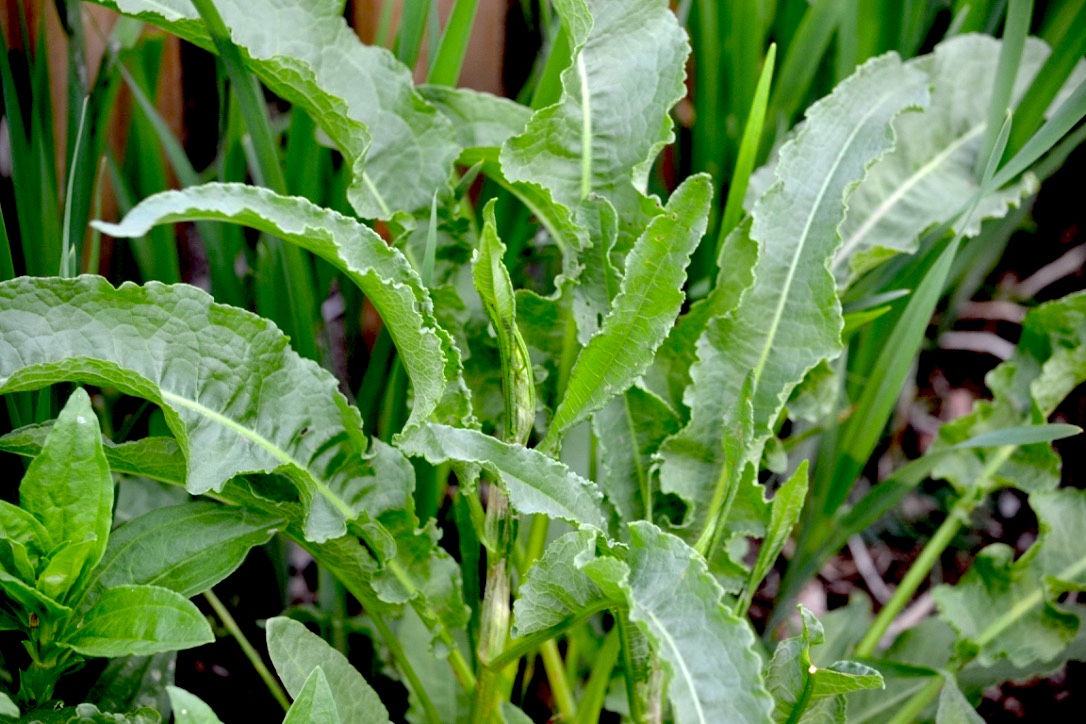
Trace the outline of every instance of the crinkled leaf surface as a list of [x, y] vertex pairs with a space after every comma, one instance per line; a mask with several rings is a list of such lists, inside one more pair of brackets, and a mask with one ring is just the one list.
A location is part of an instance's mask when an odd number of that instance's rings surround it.
[[510, 506], [524, 514], [538, 513], [580, 525], [588, 525], [600, 530], [606, 530], [606, 520], [600, 508], [601, 496], [595, 484], [579, 476], [563, 464], [537, 451], [518, 444], [507, 444], [478, 431], [431, 424], [412, 432], [401, 441], [401, 449], [405, 454], [423, 457], [433, 465], [452, 460], [481, 465], [497, 477], [509, 498]]
[[[100, 559], [108, 541], [112, 520], [114, 490], [112, 477], [103, 450], [101, 432], [87, 392], [81, 388], [74, 391], [57, 419], [40, 452], [30, 465], [19, 487], [20, 506], [38, 519], [58, 546], [66, 543], [79, 544], [94, 541], [81, 548], [86, 559], [74, 558], [68, 560], [76, 572], [83, 566], [93, 567]], [[61, 596], [67, 591], [56, 591]]]
[[941, 615], [959, 634], [959, 646], [964, 652], [975, 653], [981, 665], [990, 665], [1001, 658], [1007, 658], [1013, 665], [1024, 666], [1037, 661], [1050, 661], [1059, 656], [1073, 639], [1080, 625], [1079, 617], [1056, 602], [1061, 592], [1086, 589], [1086, 542], [1081, 533], [1082, 521], [1086, 519], [1086, 493], [1080, 490], [1062, 489], [1030, 495], [1029, 502], [1038, 517], [1040, 536], [1032, 547], [1016, 561], [1013, 549], [1001, 544], [993, 544], [982, 550], [969, 571], [956, 586], [938, 586], [933, 594]]
[[[347, 196], [362, 218], [390, 218], [395, 211], [413, 211], [429, 204], [435, 189], [446, 185], [458, 150], [451, 123], [421, 98], [414, 88], [410, 71], [382, 47], [363, 45], [344, 20], [339, 0], [313, 0], [301, 4], [290, 0], [216, 0], [216, 6], [236, 45], [243, 51], [248, 65], [273, 92], [308, 111], [350, 162], [354, 174]], [[206, 48], [214, 48], [198, 13], [187, 0], [97, 0], [97, 2], [141, 19]]]
[[643, 196], [651, 163], [660, 150], [674, 138], [668, 110], [685, 95], [684, 68], [689, 46], [684, 32], [664, 0], [618, 0], [610, 2], [587, 2], [583, 0], [560, 0], [554, 4], [571, 41], [573, 64], [562, 73], [562, 93], [558, 102], [533, 114], [523, 133], [509, 140], [501, 150], [500, 163], [507, 180], [538, 186], [557, 203], [572, 210], [590, 193], [598, 193], [610, 202], [631, 239], [640, 234], [645, 213], [657, 205]]
[[388, 494], [406, 502], [413, 482], [390, 476], [376, 477], [366, 457], [359, 413], [345, 401], [333, 376], [290, 351], [285, 336], [269, 322], [242, 310], [215, 304], [209, 295], [193, 287], [150, 284], [142, 288], [127, 284], [117, 289], [97, 276], [71, 279], [20, 278], [0, 285], [0, 390], [32, 389], [65, 379], [107, 384], [159, 404], [188, 461], [187, 487], [193, 494], [220, 489], [237, 474], [253, 472], [282, 473], [295, 483], [307, 508], [306, 536], [318, 542], [345, 534], [347, 520], [356, 518], [373, 504], [385, 507]]
[[506, 98], [466, 88], [454, 88], [446, 86], [424, 85], [417, 89], [424, 99], [451, 120], [459, 145], [463, 148], [498, 148], [510, 138], [521, 133], [533, 113], [529, 108]]
[[299, 622], [283, 617], [274, 617], [267, 622], [267, 638], [269, 654], [283, 684], [291, 695], [298, 698], [312, 672], [320, 667], [331, 689], [340, 721], [362, 724], [383, 724], [389, 721], [388, 713], [377, 694], [346, 658]]
[[156, 225], [199, 220], [216, 220], [239, 224], [270, 233], [314, 253], [347, 275], [377, 308], [412, 382], [414, 404], [408, 426], [426, 419], [438, 406], [446, 386], [446, 366], [451, 363], [454, 371], [460, 364], [447, 333], [438, 326], [433, 314], [433, 305], [419, 277], [402, 253], [387, 245], [372, 229], [350, 218], [315, 205], [302, 198], [280, 196], [269, 190], [242, 184], [209, 184], [180, 191], [169, 191], [149, 197], [132, 209], [118, 225], [94, 221], [94, 227], [114, 237], [141, 237]]
[[[841, 226], [842, 245], [834, 258], [833, 271], [842, 284], [895, 253], [916, 251], [920, 235], [929, 227], [949, 220], [966, 206], [978, 189], [976, 158], [982, 144], [1001, 42], [987, 35], [960, 35], [939, 44], [933, 53], [911, 61], [907, 65], [928, 75], [932, 84], [931, 104], [920, 114], [904, 114], [893, 121], [897, 139], [895, 148], [871, 167], [868, 174], [848, 199], [848, 214]], [[1036, 180], [1028, 174], [1019, 181], [982, 198], [973, 214], [959, 222], [968, 224], [960, 229], [967, 237], [976, 235], [985, 219], [1001, 217], [1037, 189]], [[1043, 42], [1028, 37], [1011, 101], [1015, 105], [1050, 52]]]
[[773, 705], [772, 700], [762, 680], [760, 659], [754, 648], [754, 635], [748, 623], [734, 616], [721, 602], [722, 591], [707, 569], [704, 560], [681, 540], [646, 522], [634, 522], [630, 527], [628, 595], [630, 619], [647, 635], [668, 672], [668, 695], [676, 722], [714, 722], [724, 713], [736, 721], [753, 722], [768, 721]]
[[833, 277], [825, 267], [841, 242], [836, 229], [845, 215], [844, 198], [850, 187], [862, 178], [868, 165], [894, 146], [890, 122], [901, 112], [927, 103], [926, 75], [901, 63], [893, 53], [867, 62], [828, 96], [807, 109], [807, 124], [781, 151], [774, 184], [754, 205], [750, 237], [759, 245], [752, 283], [733, 310], [710, 320], [697, 342], [697, 358], [684, 399], [691, 410], [690, 423], [664, 449], [660, 486], [692, 502], [700, 500], [718, 477], [722, 423], [727, 429], [737, 417], [739, 393], [748, 373], [753, 370], [755, 435], [751, 454], [756, 460], [789, 393], [817, 363], [840, 354], [842, 317]]
[[647, 369], [656, 350], [668, 335], [684, 299], [682, 289], [690, 257], [705, 230], [712, 189], [707, 176], [696, 176], [687, 180], [673, 194], [664, 213], [654, 218], [627, 256], [625, 273], [618, 293], [600, 331], [581, 352], [571, 372], [568, 385], [541, 448], [554, 447], [568, 430], [632, 385]]
[[203, 614], [183, 596], [167, 589], [151, 586], [124, 585], [108, 589], [75, 625], [67, 630], [58, 643], [86, 656], [111, 657], [130, 655], [147, 655], [160, 652], [190, 648], [214, 641], [214, 636]]

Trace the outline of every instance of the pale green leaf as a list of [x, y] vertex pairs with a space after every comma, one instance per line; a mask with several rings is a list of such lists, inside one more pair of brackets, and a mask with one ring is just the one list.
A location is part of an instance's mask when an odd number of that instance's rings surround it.
[[[85, 564], [90, 567], [96, 565], [106, 547], [111, 526], [114, 493], [112, 477], [103, 450], [101, 432], [87, 392], [80, 388], [73, 392], [44, 443], [42, 450], [28, 468], [19, 488], [20, 506], [38, 519], [58, 546], [68, 543], [80, 544], [93, 539], [94, 543], [81, 548], [86, 561], [71, 557], [76, 549], [70, 548], [66, 563], [74, 568], [73, 577]], [[59, 601], [67, 590], [50, 585], [50, 591]]]
[[572, 370], [566, 392], [555, 414], [542, 448], [554, 448], [568, 430], [634, 384], [651, 363], [653, 354], [668, 335], [684, 299], [682, 290], [690, 257], [705, 229], [712, 190], [707, 176], [696, 176], [687, 180], [673, 194], [664, 213], [654, 218], [627, 256], [625, 273], [618, 293], [600, 331], [581, 352]]
[[212, 642], [214, 636], [203, 614], [183, 596], [167, 589], [150, 586], [125, 585], [106, 590], [95, 604], [74, 625], [67, 628], [58, 643], [86, 656], [105, 657], [154, 654], [159, 652], [191, 648]]
[[0, 390], [34, 389], [63, 379], [105, 383], [158, 404], [188, 460], [187, 487], [193, 494], [222, 489], [229, 479], [246, 472], [281, 472], [294, 482], [306, 507], [306, 536], [320, 542], [344, 534], [347, 520], [388, 508], [390, 494], [406, 505], [410, 495], [410, 481], [388, 476], [377, 478], [367, 457], [359, 413], [340, 395], [335, 377], [290, 350], [285, 337], [271, 323], [242, 310], [218, 305], [205, 293], [193, 287], [160, 285], [112, 287], [102, 278], [84, 277], [69, 280], [20, 278], [0, 285]]
[[[600, 565], [596, 550], [598, 535], [589, 529], [567, 533], [547, 546], [542, 557], [530, 568], [513, 607], [513, 623], [510, 633], [515, 639], [554, 627], [564, 627], [593, 613], [609, 608], [626, 607], [626, 597], [622, 590], [586, 573], [585, 566]], [[617, 564], [622, 569], [626, 568], [614, 558], [601, 565]]]
[[[345, 156], [354, 173], [347, 197], [361, 217], [390, 218], [395, 211], [413, 211], [428, 205], [435, 189], [446, 184], [458, 151], [449, 119], [424, 102], [414, 88], [410, 71], [382, 47], [363, 45], [343, 18], [342, 4], [336, 0], [315, 0], [301, 4], [276, 0], [216, 0], [216, 7], [247, 64], [272, 91], [307, 111]], [[185, 0], [96, 0], [103, 4], [144, 20], [210, 50], [214, 47], [196, 10]]]
[[557, 203], [572, 210], [592, 192], [607, 198], [617, 212], [620, 224], [632, 241], [643, 228], [645, 213], [655, 213], [656, 202], [643, 196], [652, 162], [663, 147], [673, 139], [672, 124], [668, 110], [685, 95], [685, 62], [690, 49], [685, 34], [665, 0], [622, 0], [588, 3], [583, 0], [560, 0], [554, 5], [570, 38], [572, 65], [562, 72], [562, 93], [557, 103], [534, 113], [523, 133], [509, 140], [501, 149], [501, 168], [510, 181], [538, 185]]
[[7, 694], [0, 693], [0, 716], [18, 717], [20, 714], [18, 706], [15, 704]]
[[401, 450], [408, 455], [423, 457], [434, 465], [450, 460], [478, 464], [496, 476], [509, 498], [510, 505], [519, 512], [525, 514], [537, 513], [602, 530], [607, 530], [606, 521], [600, 507], [601, 496], [595, 484], [579, 476], [563, 464], [537, 451], [518, 444], [507, 444], [477, 431], [432, 424], [413, 431], [401, 441]]
[[748, 623], [732, 615], [721, 599], [723, 592], [706, 568], [704, 560], [681, 540], [646, 522], [634, 522], [630, 527], [628, 596], [630, 604], [629, 617], [648, 637], [668, 673], [667, 693], [676, 722], [716, 722], [723, 711], [736, 721], [759, 722], [768, 720], [774, 705], [761, 677], [761, 661], [755, 650], [755, 637]]
[[283, 720], [283, 724], [309, 724], [318, 722], [322, 724], [337, 724], [341, 721], [337, 709], [337, 705], [330, 687], [321, 667], [317, 666], [312, 670]]
[[173, 711], [175, 724], [221, 724], [220, 720], [209, 706], [195, 695], [183, 689], [170, 685], [167, 689]]
[[458, 144], [464, 149], [481, 148], [498, 148], [510, 138], [521, 133], [532, 114], [531, 109], [506, 98], [465, 88], [431, 85], [421, 85], [417, 89], [424, 99], [451, 120]]
[[[863, 177], [868, 165], [893, 147], [892, 120], [904, 110], [927, 103], [926, 75], [902, 64], [892, 53], [867, 62], [828, 96], [807, 109], [807, 124], [781, 149], [775, 184], [754, 204], [750, 236], [759, 246], [752, 283], [732, 310], [709, 321], [697, 344], [697, 360], [691, 370], [692, 383], [683, 398], [691, 409], [690, 424], [673, 439], [685, 443], [672, 451], [664, 444], [661, 489], [678, 493], [687, 502], [699, 501], [719, 476], [721, 427], [730, 428], [739, 413], [739, 393], [748, 373], [753, 369], [755, 434], [750, 454], [756, 461], [787, 398], [811, 368], [841, 353], [842, 314], [834, 280], [826, 267], [841, 241], [836, 230], [845, 214], [844, 199], [850, 188]], [[745, 233], [742, 226], [732, 235]]]
[[350, 218], [296, 197], [282, 197], [269, 190], [241, 184], [209, 184], [180, 191], [169, 191], [149, 197], [132, 209], [119, 224], [93, 223], [96, 228], [114, 237], [141, 237], [156, 225], [198, 220], [219, 220], [258, 229], [300, 246], [328, 262], [349, 277], [375, 306], [394, 342], [412, 383], [415, 400], [408, 426], [424, 421], [437, 407], [446, 388], [445, 365], [460, 362], [449, 358], [449, 337], [434, 320], [432, 303], [419, 277], [402, 254], [385, 243], [372, 229]]
[[[916, 251], [920, 235], [930, 227], [952, 219], [968, 204], [978, 188], [975, 167], [984, 137], [1001, 42], [987, 35], [962, 35], [939, 44], [933, 53], [911, 61], [907, 65], [928, 75], [932, 86], [931, 104], [922, 113], [902, 115], [893, 122], [897, 138], [896, 148], [874, 164], [848, 201], [849, 210], [840, 230], [843, 242], [834, 259], [833, 270], [840, 283], [853, 278], [896, 253]], [[1002, 217], [1038, 188], [1036, 179], [1028, 174], [1018, 182], [981, 198], [975, 212], [957, 222], [966, 237], [977, 235], [985, 219]], [[1015, 105], [1050, 52], [1043, 42], [1031, 37], [1026, 44], [1011, 102]]]
[[1086, 493], [1074, 488], [1031, 494], [1028, 501], [1038, 517], [1040, 537], [1027, 552], [1016, 561], [1013, 549], [1001, 544], [990, 545], [979, 553], [972, 567], [956, 586], [940, 586], [934, 590], [934, 598], [942, 616], [959, 635], [959, 647], [976, 655], [980, 664], [989, 665], [1004, 657], [1017, 667], [1057, 658], [1074, 638], [1081, 623], [1076, 613], [1059, 605], [1056, 600], [1062, 591], [1086, 589], [1086, 542], [1081, 533], [1082, 520], [1086, 520]]
[[940, 693], [935, 722], [939, 724], [983, 724], [984, 720], [975, 710], [965, 697], [952, 677], [947, 677]]
[[267, 621], [267, 639], [269, 654], [277, 672], [288, 692], [294, 697], [298, 697], [314, 669], [322, 669], [333, 696], [340, 721], [362, 724], [382, 724], [389, 721], [388, 714], [376, 693], [344, 656], [306, 628], [303, 624], [285, 617], [275, 617]]
[[[19, 544], [26, 544], [35, 555], [47, 553], [54, 548], [51, 536], [39, 520], [27, 511], [6, 501], [0, 501], [0, 538], [6, 539]], [[37, 457], [41, 449], [40, 443], [29, 457]], [[45, 435], [41, 435], [41, 443], [44, 443]], [[0, 449], [9, 451], [1, 445]]]
[[266, 543], [272, 535], [285, 526], [286, 520], [253, 510], [240, 509], [209, 502], [193, 502], [159, 509], [133, 519], [114, 530], [104, 557], [88, 582], [87, 603], [92, 602], [105, 590], [124, 584], [152, 585], [169, 589], [189, 598], [208, 590], [236, 570], [252, 547]]

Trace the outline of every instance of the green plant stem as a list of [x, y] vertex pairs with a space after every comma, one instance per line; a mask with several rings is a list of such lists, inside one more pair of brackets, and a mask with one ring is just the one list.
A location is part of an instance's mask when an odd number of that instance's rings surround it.
[[[370, 617], [401, 671], [404, 675], [423, 708], [428, 722], [432, 724], [440, 724], [441, 718], [424, 687], [410, 663], [398, 639], [389, 627], [383, 616], [375, 612], [370, 612]], [[452, 649], [454, 653], [459, 653], [456, 649]]]
[[599, 721], [600, 715], [613, 670], [621, 651], [621, 638], [619, 634], [619, 629], [616, 625], [609, 633], [603, 645], [597, 654], [577, 712], [577, 719], [580, 724], [593, 724]]
[[623, 610], [614, 612], [616, 626], [620, 635], [623, 661], [623, 668], [626, 686], [627, 698], [631, 720], [636, 724], [643, 724], [645, 717], [645, 712], [643, 703], [637, 693], [636, 681], [631, 640], [629, 631], [630, 625], [627, 611]]
[[939, 693], [944, 683], [943, 676], [932, 677], [929, 683], [910, 698], [903, 707], [899, 709], [893, 718], [889, 720], [888, 724], [911, 724], [916, 721], [920, 714]]
[[878, 644], [892, 623], [911, 598], [921, 583], [928, 575], [962, 525], [967, 523], [972, 512], [983, 499], [988, 481], [1009, 458], [1017, 447], [1013, 445], [1005, 445], [997, 449], [977, 480], [971, 493], [963, 496], [952, 507], [947, 517], [926, 545], [897, 588], [890, 600], [880, 611], [874, 622], [856, 648], [857, 657], [869, 657], [873, 655]]
[[812, 666], [810, 671], [806, 672], [806, 675], [803, 688], [799, 697], [794, 706], [785, 724], [798, 724], [801, 720], [803, 715], [810, 703], [814, 688], [814, 667]]
[[544, 665], [545, 671], [562, 721], [573, 721], [576, 714], [576, 706], [572, 691], [566, 678], [564, 663], [555, 640], [550, 638], [540, 646], [540, 652]]
[[897, 616], [910, 600], [922, 581], [928, 576], [931, 570], [953, 538], [961, 528], [968, 515], [959, 501], [924, 548], [905, 576], [889, 601], [881, 610], [875, 621], [857, 646], [855, 655], [862, 658], [872, 656], [879, 642]]
[[290, 700], [278, 682], [265, 665], [260, 655], [250, 643], [226, 607], [218, 598], [210, 588], [204, 595], [206, 599], [233, 638], [238, 642], [246, 657], [265, 684], [272, 695], [286, 712], [290, 707]]

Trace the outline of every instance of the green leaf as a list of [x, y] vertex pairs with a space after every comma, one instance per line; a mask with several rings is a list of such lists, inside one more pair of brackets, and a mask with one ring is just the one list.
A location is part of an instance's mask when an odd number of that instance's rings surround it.
[[[342, 398], [335, 378], [290, 350], [285, 337], [269, 322], [239, 309], [217, 305], [207, 294], [190, 286], [126, 285], [116, 290], [101, 278], [85, 277], [70, 280], [21, 278], [0, 284], [0, 337], [16, 343], [0, 344], [0, 390], [34, 389], [61, 380], [108, 382], [125, 392], [158, 403], [188, 462], [187, 488], [194, 494], [221, 490], [228, 480], [244, 472], [280, 472], [293, 480], [306, 506], [305, 535], [318, 542], [345, 534], [347, 520], [388, 509], [391, 497], [407, 504], [410, 482], [394, 476], [374, 477], [375, 456], [366, 456], [359, 413]], [[27, 337], [37, 340], [33, 346], [16, 342]]]
[[222, 724], [209, 705], [191, 693], [175, 686], [168, 686], [167, 690], [173, 711], [175, 724]]
[[[450, 122], [415, 93], [410, 71], [383, 48], [363, 45], [344, 20], [340, 1], [322, 0], [284, 8], [272, 0], [216, 0], [216, 7], [230, 31], [232, 42], [244, 51], [245, 62], [274, 93], [306, 110], [346, 157], [354, 174], [347, 194], [352, 205], [362, 217], [390, 218], [394, 211], [412, 211], [428, 205], [435, 189], [446, 184], [458, 151]], [[186, 0], [96, 0], [100, 3], [151, 23], [212, 51], [213, 45], [202, 21]]]
[[[926, 77], [891, 54], [869, 61], [828, 96], [808, 109], [806, 125], [781, 151], [774, 185], [755, 203], [749, 234], [759, 247], [752, 283], [731, 311], [711, 319], [697, 342], [697, 358], [684, 399], [691, 408], [690, 423], [662, 449], [661, 486], [664, 491], [676, 492], [687, 502], [699, 502], [719, 476], [721, 424], [728, 430], [740, 414], [738, 402], [743, 382], [753, 369], [755, 434], [749, 456], [757, 460], [787, 397], [811, 368], [840, 354], [843, 320], [833, 278], [825, 267], [841, 241], [836, 230], [845, 214], [843, 201], [851, 186], [863, 177], [868, 165], [894, 146], [890, 122], [904, 110], [927, 103]], [[746, 233], [742, 225], [732, 236]]]
[[762, 680], [760, 659], [756, 652], [754, 635], [747, 622], [735, 617], [721, 601], [722, 591], [707, 569], [704, 560], [681, 540], [646, 522], [636, 522], [630, 525], [630, 536], [628, 593], [630, 605], [629, 619], [647, 635], [669, 674], [668, 695], [676, 722], [712, 722], [725, 710], [738, 721], [765, 721], [774, 704]]
[[497, 477], [514, 509], [523, 514], [539, 513], [575, 524], [591, 526], [601, 531], [606, 530], [606, 520], [600, 508], [601, 496], [595, 484], [582, 478], [563, 464], [537, 451], [518, 444], [507, 444], [477, 431], [432, 424], [413, 431], [401, 441], [400, 449], [406, 454], [423, 457], [433, 465], [451, 460], [479, 464]]
[[459, 362], [447, 333], [438, 326], [433, 314], [433, 305], [419, 277], [402, 254], [384, 242], [372, 229], [350, 218], [296, 197], [282, 197], [266, 189], [240, 184], [209, 184], [180, 191], [169, 191], [149, 197], [132, 209], [119, 224], [93, 222], [94, 227], [114, 237], [139, 237], [157, 225], [184, 221], [215, 220], [238, 224], [264, 231], [308, 250], [340, 270], [360, 288], [377, 309], [395, 343], [397, 351], [406, 368], [414, 391], [414, 404], [408, 426], [424, 421], [437, 407], [446, 388], [446, 369], [455, 377]]
[[124, 585], [107, 590], [81, 619], [63, 633], [59, 644], [86, 656], [99, 657], [113, 657], [131, 655], [147, 655], [161, 652], [195, 647], [214, 641], [214, 636], [203, 614], [183, 596], [167, 589], [150, 586]]
[[94, 557], [98, 547], [96, 539], [92, 538], [81, 542], [67, 541], [58, 546], [38, 575], [36, 588], [49, 598], [67, 604], [82, 594], [85, 587], [86, 577], [94, 566]]
[[990, 545], [979, 553], [972, 567], [955, 587], [938, 586], [933, 594], [941, 615], [959, 635], [959, 649], [976, 656], [981, 665], [990, 665], [1004, 657], [1018, 667], [1038, 661], [1050, 661], [1061, 655], [1072, 640], [1080, 625], [1079, 616], [1056, 603], [1060, 593], [1071, 590], [1086, 590], [1086, 542], [1081, 534], [1081, 522], [1086, 514], [1086, 492], [1071, 489], [1030, 494], [1029, 503], [1037, 515], [1040, 532], [1039, 539], [1016, 561], [1013, 549], [1001, 544]]
[[601, 575], [591, 576], [584, 570], [593, 566], [617, 567], [621, 571], [625, 572], [625, 566], [612, 558], [601, 559], [596, 552], [598, 534], [590, 529], [567, 533], [547, 546], [542, 556], [529, 570], [513, 608], [512, 637], [518, 638], [555, 627], [564, 627], [593, 613], [609, 608], [625, 607], [626, 597], [623, 591], [605, 581]]
[[620, 290], [599, 332], [580, 353], [571, 373], [568, 386], [540, 448], [553, 450], [567, 431], [634, 384], [650, 365], [655, 351], [663, 342], [673, 325], [684, 298], [682, 290], [690, 257], [704, 233], [712, 190], [708, 176], [696, 176], [687, 180], [673, 194], [664, 213], [654, 218], [627, 256], [625, 273]]
[[767, 675], [767, 684], [776, 702], [773, 717], [774, 722], [817, 722], [822, 721], [845, 722], [843, 695], [856, 691], [884, 688], [882, 676], [876, 670], [854, 662], [842, 661], [820, 668], [811, 663], [810, 647], [824, 643], [823, 627], [811, 612], [800, 606], [804, 629], [801, 635], [781, 641], [774, 652]]
[[176, 668], [176, 652], [164, 652], [148, 656], [115, 658], [110, 660], [93, 685], [87, 696], [105, 710], [130, 711], [142, 706], [166, 712], [170, 702], [167, 687], [174, 685], [174, 672]]
[[[80, 388], [74, 391], [59, 416], [41, 451], [28, 468], [19, 489], [21, 507], [39, 520], [59, 547], [66, 543], [79, 544], [93, 540], [90, 545], [81, 546], [79, 556], [71, 546], [65, 556], [66, 564], [74, 569], [71, 584], [82, 568], [96, 565], [106, 547], [112, 522], [113, 496], [113, 482], [103, 450], [101, 432], [87, 393]], [[68, 589], [50, 586], [55, 597], [62, 600]]]
[[[39, 520], [27, 511], [6, 501], [0, 501], [0, 537], [19, 544], [27, 544], [28, 550], [38, 554], [43, 554], [51, 551], [54, 547], [51, 536]], [[38, 445], [31, 456], [36, 458], [40, 451], [42, 445]], [[45, 436], [40, 441], [44, 445]], [[8, 450], [0, 444], [0, 449]]]
[[0, 716], [19, 717], [20, 713], [18, 707], [7, 694], [0, 693]]
[[562, 95], [556, 103], [533, 114], [523, 133], [507, 141], [500, 152], [501, 167], [508, 181], [537, 185], [554, 201], [572, 211], [593, 192], [607, 199], [616, 210], [621, 227], [631, 241], [642, 231], [646, 214], [655, 214], [656, 202], [643, 197], [653, 158], [674, 138], [668, 110], [685, 95], [684, 73], [689, 47], [685, 34], [665, 0], [623, 0], [589, 5], [585, 0], [561, 0], [554, 5], [571, 44], [572, 65], [562, 72]]
[[312, 670], [283, 720], [283, 724], [309, 724], [313, 722], [332, 724], [337, 724], [341, 721], [337, 709], [337, 705], [330, 687], [321, 667], [317, 666]]
[[737, 613], [745, 614], [758, 586], [768, 573], [787, 542], [804, 506], [808, 485], [807, 460], [803, 460], [793, 474], [777, 491], [772, 501], [770, 517], [766, 535], [759, 549], [758, 556], [749, 576]]
[[[941, 42], [933, 53], [911, 61], [906, 65], [928, 75], [932, 82], [931, 103], [921, 114], [904, 114], [893, 121], [897, 142], [895, 149], [876, 162], [848, 200], [849, 209], [841, 228], [842, 244], [833, 261], [833, 271], [840, 282], [853, 279], [894, 254], [916, 252], [920, 235], [929, 228], [953, 219], [977, 192], [975, 168], [987, 125], [988, 106], [994, 84], [1001, 42], [987, 35], [963, 35]], [[973, 214], [956, 222], [967, 238], [978, 234], [985, 219], [1000, 218], [1037, 190], [1037, 179], [1028, 174], [1014, 184], [984, 196]], [[1030, 38], [1025, 48], [1013, 98], [1015, 105], [1049, 53], [1043, 42]]]
[[614, 508], [620, 520], [627, 522], [648, 517], [647, 503], [653, 494], [650, 489], [652, 456], [664, 439], [678, 431], [680, 423], [676, 416], [659, 397], [637, 387], [633, 387], [616, 397], [592, 416], [592, 424], [598, 443], [603, 474], [601, 486], [608, 501]]
[[17, 577], [12, 575], [5, 571], [0, 571], [0, 590], [19, 605], [20, 613], [19, 623], [27, 629], [32, 628], [32, 616], [36, 616], [40, 621], [62, 621], [71, 613], [71, 609], [40, 592]]
[[344, 656], [296, 621], [283, 617], [275, 617], [267, 621], [267, 639], [269, 654], [277, 672], [288, 692], [297, 700], [314, 669], [321, 668], [332, 693], [340, 721], [362, 724], [381, 724], [389, 721], [388, 714], [376, 693]]
[[252, 547], [264, 544], [285, 525], [286, 520], [257, 511], [225, 506], [210, 502], [192, 502], [153, 511], [123, 524], [114, 530], [104, 557], [90, 579], [87, 603], [91, 603], [106, 590], [125, 584], [151, 585], [172, 590], [187, 598], [206, 591], [236, 570]]
[[423, 98], [451, 121], [459, 145], [464, 149], [481, 148], [498, 148], [510, 138], [521, 133], [532, 114], [530, 109], [506, 98], [465, 88], [454, 88], [446, 86], [422, 85], [416, 88]]
[[940, 694], [935, 722], [939, 724], [983, 724], [984, 720], [975, 710], [965, 697], [952, 677], [947, 676]]

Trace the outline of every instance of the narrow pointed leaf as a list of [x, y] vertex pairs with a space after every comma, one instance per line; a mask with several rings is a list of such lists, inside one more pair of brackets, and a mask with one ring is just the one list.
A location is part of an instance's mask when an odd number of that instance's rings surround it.
[[[216, 0], [216, 6], [230, 32], [233, 43], [243, 50], [246, 64], [273, 92], [306, 110], [344, 154], [353, 171], [348, 197], [362, 218], [388, 218], [396, 211], [413, 211], [428, 205], [435, 189], [446, 184], [458, 151], [449, 121], [423, 100], [414, 89], [410, 71], [383, 48], [362, 44], [343, 18], [341, 4], [336, 0], [320, 0], [284, 7], [273, 0]], [[209, 50], [214, 47], [202, 21], [192, 5], [184, 0], [96, 0], [102, 4], [154, 24]]]
[[277, 672], [287, 690], [293, 697], [298, 698], [313, 671], [320, 667], [331, 689], [340, 721], [362, 724], [383, 724], [389, 721], [388, 713], [377, 694], [345, 657], [297, 621], [283, 617], [269, 619], [267, 626], [267, 638], [269, 654]]
[[165, 588], [126, 585], [113, 588], [105, 592], [75, 626], [67, 631], [60, 644], [86, 656], [111, 657], [130, 655], [147, 655], [160, 652], [190, 648], [212, 642], [214, 636], [203, 614], [183, 596]]
[[840, 243], [837, 228], [845, 216], [844, 196], [863, 176], [868, 165], [893, 147], [894, 136], [889, 123], [903, 111], [927, 103], [926, 75], [906, 66], [893, 53], [867, 62], [828, 96], [808, 109], [806, 126], [781, 149], [774, 185], [755, 203], [749, 235], [759, 245], [752, 283], [732, 311], [710, 320], [698, 341], [698, 359], [691, 371], [692, 384], [684, 397], [691, 408], [690, 424], [677, 435], [674, 453], [664, 452], [660, 485], [690, 501], [697, 501], [718, 477], [721, 422], [727, 429], [736, 418], [741, 385], [753, 369], [755, 434], [751, 457], [757, 459], [788, 396], [811, 368], [840, 354], [843, 320], [833, 278], [825, 267]]
[[283, 197], [265, 189], [239, 184], [209, 184], [180, 191], [166, 192], [149, 197], [132, 209], [119, 224], [93, 222], [96, 228], [114, 237], [140, 237], [156, 225], [199, 220], [217, 220], [248, 226], [274, 235], [314, 253], [347, 275], [374, 304], [391, 335], [411, 380], [415, 399], [409, 426], [424, 420], [437, 408], [445, 388], [445, 371], [451, 341], [434, 319], [432, 303], [419, 277], [402, 254], [388, 245], [370, 228], [354, 220], [296, 197]]
[[654, 219], [635, 244], [627, 258], [621, 288], [599, 332], [582, 351], [573, 368], [568, 385], [541, 448], [554, 448], [568, 430], [634, 384], [650, 365], [654, 353], [668, 335], [684, 299], [682, 290], [690, 257], [705, 230], [712, 187], [707, 176], [689, 178], [673, 195], [664, 213]]
[[316, 722], [331, 724], [337, 724], [341, 722], [330, 686], [320, 666], [313, 669], [284, 718], [283, 724], [308, 724]]
[[606, 520], [600, 508], [601, 496], [595, 484], [579, 476], [563, 464], [537, 451], [518, 444], [507, 444], [477, 431], [432, 424], [413, 431], [401, 441], [400, 449], [406, 454], [423, 457], [431, 463], [436, 464], [452, 460], [480, 465], [496, 476], [507, 494], [512, 507], [523, 514], [537, 513], [606, 531]]
[[793, 474], [777, 492], [772, 501], [771, 513], [766, 536], [763, 540], [755, 563], [748, 579], [743, 598], [743, 608], [738, 611], [745, 614], [755, 590], [768, 573], [787, 542], [804, 506], [808, 484], [807, 475], [807, 461], [803, 460]]
[[984, 720], [975, 710], [965, 697], [952, 677], [947, 676], [940, 694], [935, 720], [935, 724], [983, 724]]

